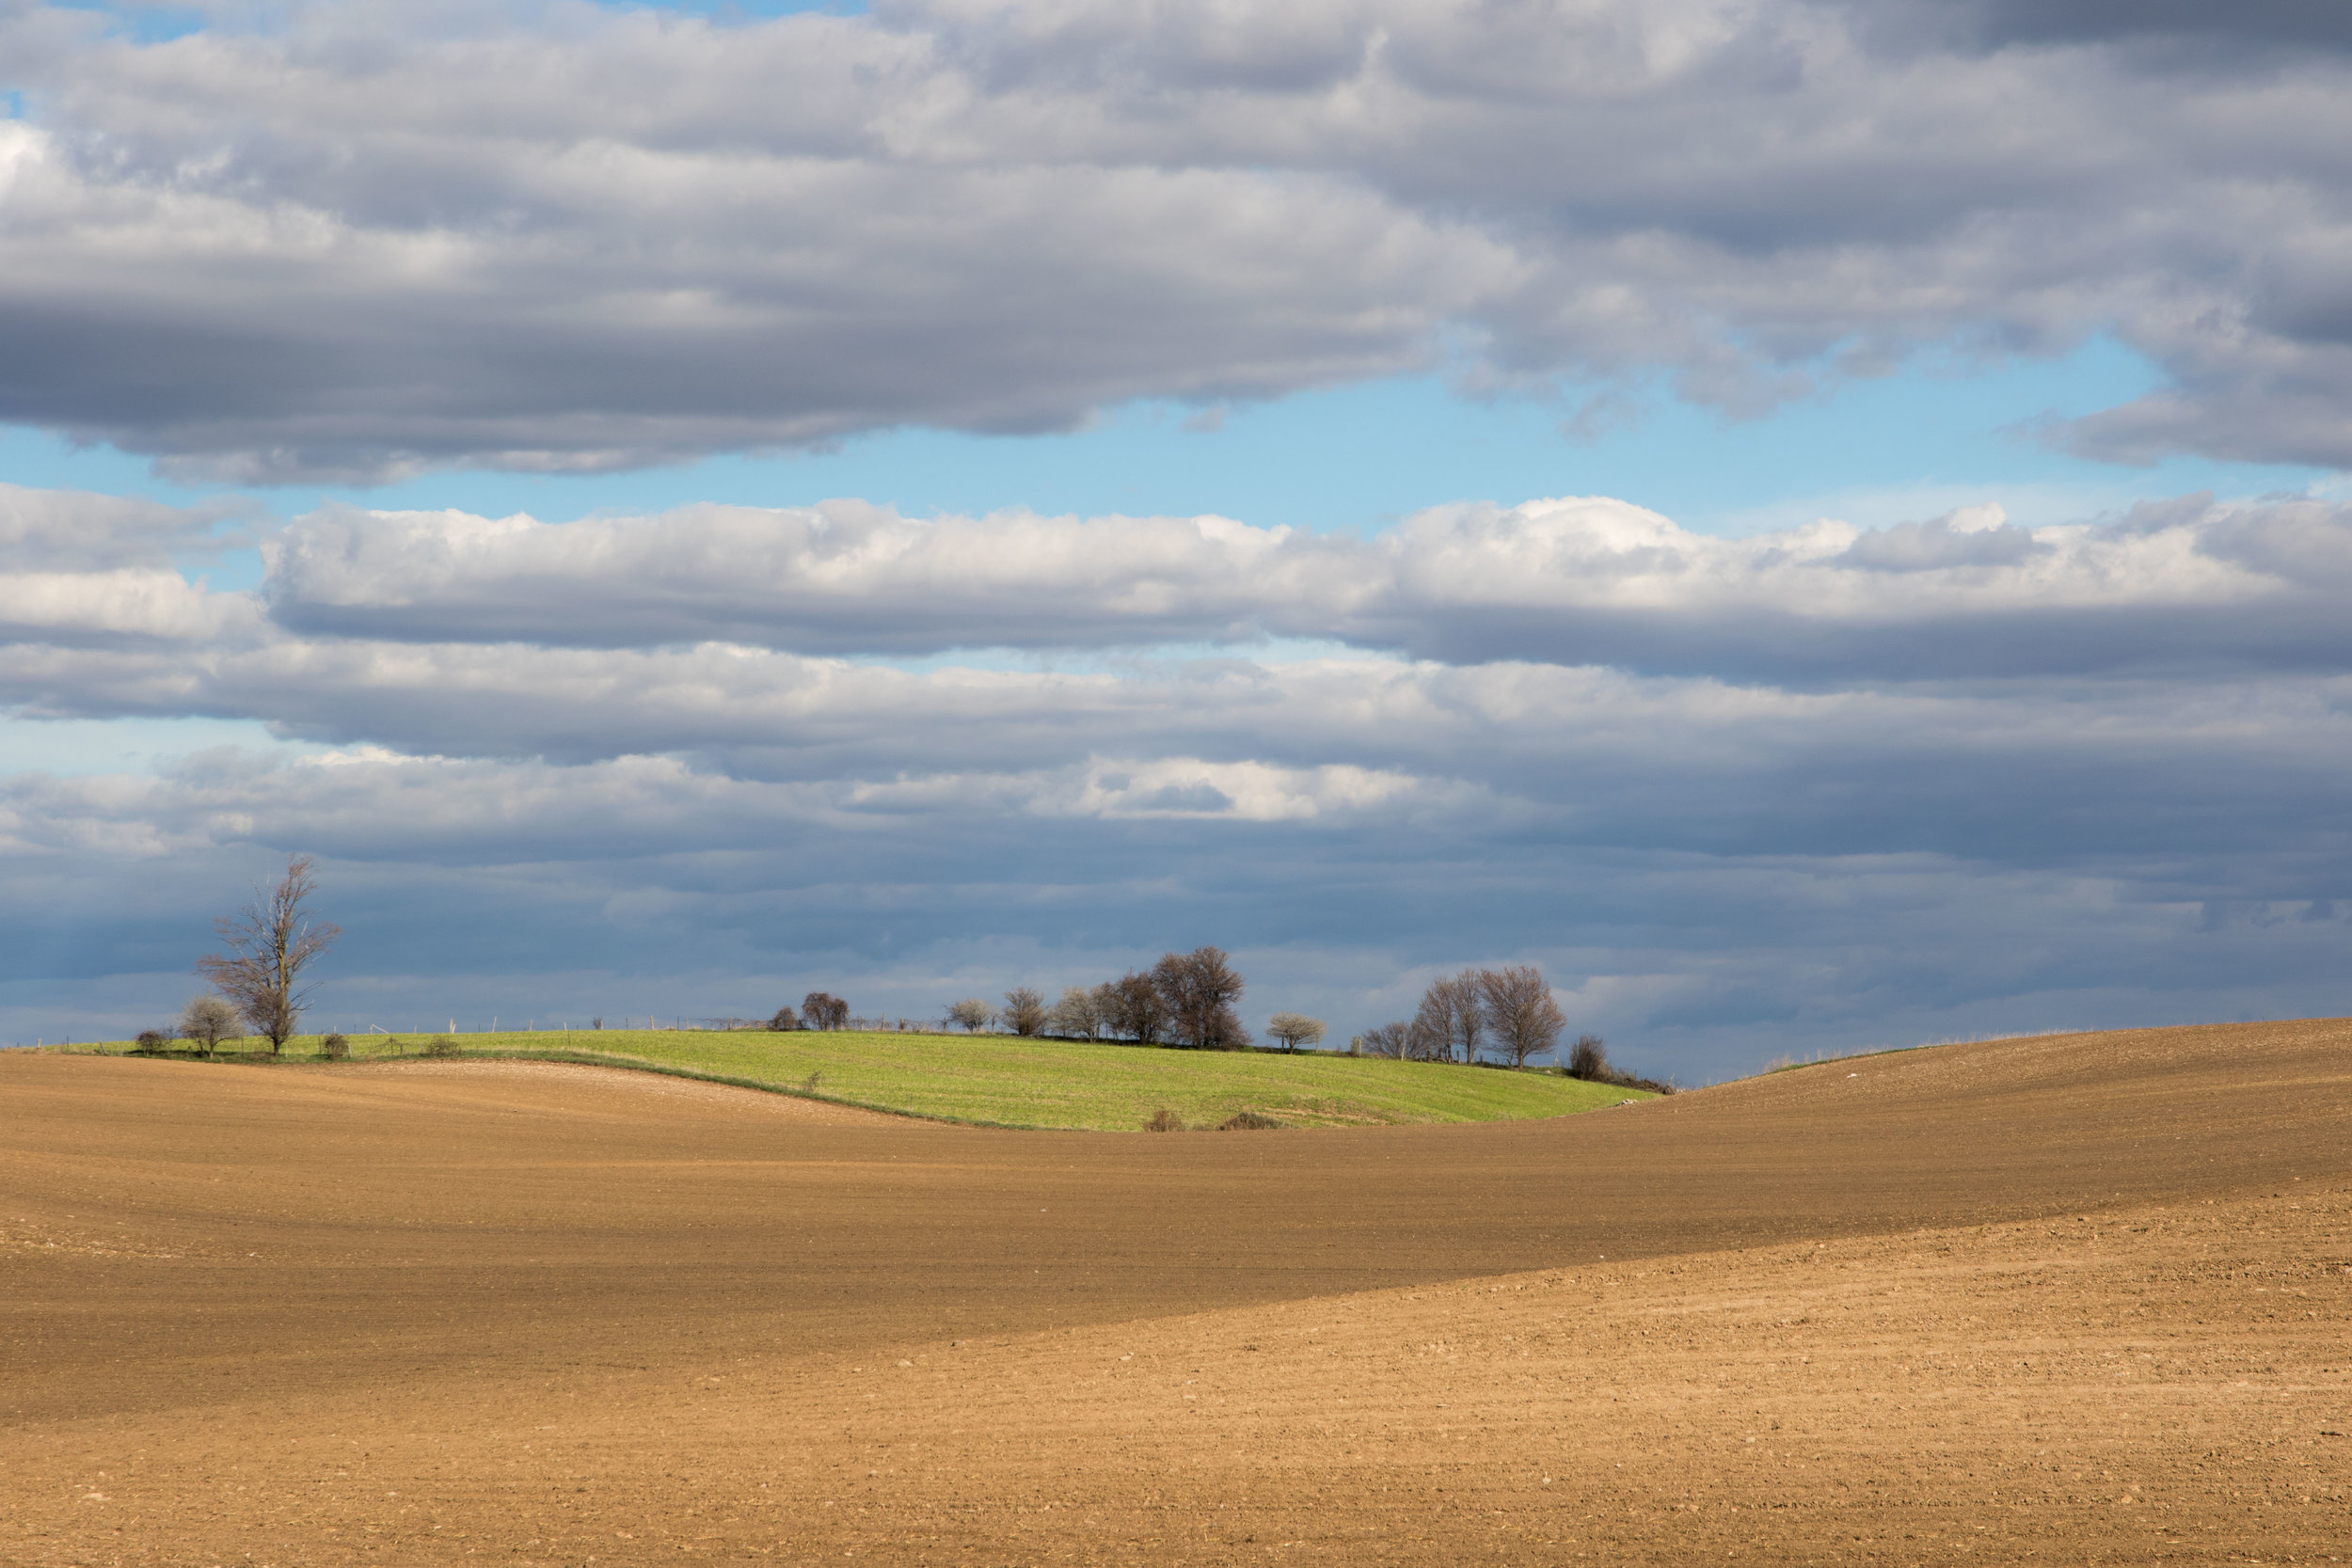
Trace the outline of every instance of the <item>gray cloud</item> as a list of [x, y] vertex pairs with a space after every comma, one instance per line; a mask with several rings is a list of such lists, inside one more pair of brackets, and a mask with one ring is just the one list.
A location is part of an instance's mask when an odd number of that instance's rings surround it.
[[1964, 17], [1984, 43], [2191, 39], [2205, 46], [2319, 48], [2339, 51], [2352, 49], [2352, 20], [2327, 0], [2246, 0], [2222, 8], [2192, 0], [1962, 0], [1956, 5], [1947, 0], [1939, 8]]
[[[706, 509], [560, 525], [444, 515], [319, 513], [276, 540], [268, 596], [193, 587], [167, 564], [202, 519], [95, 498], [16, 493], [10, 525], [33, 570], [0, 586], [0, 725], [35, 746], [41, 718], [258, 721], [299, 748], [199, 752], [147, 773], [0, 775], [0, 1034], [151, 1025], [186, 993], [210, 915], [285, 849], [321, 854], [351, 940], [330, 1005], [342, 1022], [763, 1011], [818, 984], [850, 989], [860, 1006], [926, 1017], [952, 995], [1097, 978], [1201, 940], [1236, 950], [1260, 1009], [1298, 1005], [1352, 1031], [1398, 1013], [1437, 968], [1512, 957], [1543, 963], [1578, 1025], [1610, 1033], [1629, 1061], [1702, 1075], [1754, 1066], [1773, 1053], [2008, 1029], [2328, 1008], [2352, 904], [2352, 676], [2329, 620], [2352, 569], [2346, 517], [2315, 501], [2225, 507], [2194, 496], [2100, 526], [2014, 530], [1989, 505], [1875, 532], [1832, 524], [1725, 542], [1608, 499], [1436, 509], [1371, 542], [1259, 531], [1227, 519], [908, 518], [850, 502], [797, 510]], [[1057, 650], [1077, 668], [887, 663], [801, 649], [937, 618], [965, 638]], [[1327, 638], [1314, 657], [1249, 642], [1262, 627]], [[1998, 657], [2030, 612], [2058, 651]], [[1159, 644], [1241, 637], [1213, 657]]]
[[12, 572], [77, 572], [110, 569], [156, 570], [189, 553], [214, 553], [226, 545], [250, 545], [248, 538], [222, 539], [215, 534], [220, 523], [245, 510], [233, 501], [184, 508], [93, 493], [42, 489], [0, 482], [0, 553]]
[[[1252, 1015], [1298, 1005], [1352, 1031], [1405, 1011], [1430, 973], [1448, 964], [1521, 955], [1545, 964], [1578, 1027], [1603, 1030], [1630, 1060], [1701, 1076], [1751, 1068], [1778, 1051], [1904, 1042], [1955, 1033], [2328, 1009], [2347, 927], [2312, 911], [2343, 892], [2352, 866], [2185, 833], [2201, 852], [2171, 861], [2009, 867], [1966, 854], [1740, 853], [1592, 843], [1570, 811], [1531, 820], [1479, 813], [1339, 831], [1216, 817], [1099, 820], [1009, 812], [982, 790], [942, 797], [930, 811], [844, 812], [834, 790], [718, 777], [648, 757], [579, 766], [359, 756], [288, 764], [214, 754], [155, 779], [1, 780], [0, 1028], [28, 1023], [81, 978], [72, 1020], [86, 1037], [99, 1015], [144, 1027], [177, 1005], [220, 904], [292, 847], [323, 854], [332, 915], [348, 928], [325, 1005], [346, 1026], [564, 1016], [756, 1012], [822, 983], [867, 1008], [930, 1017], [954, 995], [1101, 978], [1172, 946], [1216, 940], [1241, 958]], [[2043, 804], [2016, 790], [2007, 803], [2021, 814]], [[1758, 784], [1739, 773], [1711, 800]], [[1968, 782], [1997, 791], [1989, 763]]]
[[[1138, 395], [1216, 403], [1441, 364], [1496, 389], [1670, 370], [1685, 396], [1741, 413], [1844, 375], [1878, 373], [1931, 341], [1990, 354], [2056, 352], [2109, 330], [2155, 357], [2175, 384], [2158, 396], [2050, 433], [2085, 451], [2130, 462], [2177, 451], [2332, 464], [2352, 460], [2344, 326], [2352, 62], [2321, 48], [2342, 26], [2309, 7], [2233, 9], [1984, 7], [1939, 11], [1935, 28], [1798, 1], [1490, 8], [1347, 2], [1266, 9], [898, 4], [870, 18], [800, 16], [730, 28], [642, 13], [429, 11], [369, 5], [295, 8], [275, 30], [133, 43], [81, 12], [24, 8], [0, 23], [0, 44], [31, 113], [1, 126], [0, 416], [152, 453], [172, 468], [245, 480], [381, 476], [453, 464], [587, 470], [812, 442], [908, 422], [988, 432], [1059, 429]], [[2186, 28], [2300, 49], [2260, 69], [2185, 73], [2145, 40]]]

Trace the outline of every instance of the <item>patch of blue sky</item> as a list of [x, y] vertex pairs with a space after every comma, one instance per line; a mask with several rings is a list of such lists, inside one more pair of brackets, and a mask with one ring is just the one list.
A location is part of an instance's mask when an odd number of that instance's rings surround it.
[[199, 753], [225, 749], [277, 757], [323, 754], [332, 748], [313, 743], [279, 739], [260, 721], [198, 718], [38, 719], [0, 715], [0, 777], [33, 774], [53, 776], [146, 775], [166, 770]]
[[[164, 42], [200, 32], [216, 24], [218, 18], [205, 7], [167, 3], [147, 4], [133, 0], [48, 0], [52, 9], [90, 13], [105, 18], [108, 33], [140, 43]], [[260, 7], [235, 7], [239, 20], [249, 23]]]
[[[1255, 525], [1376, 532], [1415, 510], [1448, 502], [1603, 494], [1657, 510], [1695, 531], [1744, 535], [1830, 515], [1877, 527], [1993, 500], [2029, 526], [2096, 517], [2141, 501], [2208, 489], [2225, 497], [2340, 489], [2332, 470], [2179, 456], [2141, 468], [2077, 458], [2036, 437], [2036, 425], [2122, 404], [2163, 386], [2161, 372], [2129, 349], [2100, 339], [2063, 357], [1979, 368], [1918, 362], [1880, 379], [1841, 382], [1821, 394], [1742, 421], [1679, 402], [1657, 386], [1621, 397], [1622, 413], [1594, 436], [1568, 435], [1565, 404], [1530, 397], [1466, 398], [1438, 377], [1401, 377], [1310, 391], [1265, 403], [1206, 410], [1152, 401], [1114, 409], [1072, 434], [1008, 437], [911, 428], [851, 438], [826, 451], [726, 456], [624, 473], [542, 475], [457, 469], [369, 487], [285, 486], [259, 498], [275, 515], [291, 517], [330, 499], [375, 508], [456, 509], [562, 520], [599, 512], [649, 512], [698, 501], [782, 506], [851, 496], [920, 515], [1026, 508], [1044, 514], [1221, 515]], [[19, 429], [0, 439], [0, 479], [188, 503], [222, 493], [157, 478], [140, 457]]]

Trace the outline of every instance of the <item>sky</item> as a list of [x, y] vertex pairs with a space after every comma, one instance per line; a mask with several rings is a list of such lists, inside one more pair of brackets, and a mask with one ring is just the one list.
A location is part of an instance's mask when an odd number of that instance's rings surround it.
[[2336, 5], [1970, 0], [1211, 4], [897, 0], [874, 6], [287, 3], [74, 7], [0, 1], [0, 1042], [121, 1037], [176, 1015], [217, 917], [302, 853], [341, 927], [311, 1021], [354, 1031], [758, 1016], [824, 988], [864, 1014], [934, 1020], [957, 998], [1103, 980], [1205, 942], [1232, 954], [1248, 1024], [1295, 1009], [1347, 1035], [1406, 1014], [1430, 978], [1468, 964], [1533, 963], [1621, 1065], [1697, 1084], [1804, 1055], [2006, 1033], [2344, 1013], [2352, 919], [2344, 781], [2352, 749], [2352, 20]]

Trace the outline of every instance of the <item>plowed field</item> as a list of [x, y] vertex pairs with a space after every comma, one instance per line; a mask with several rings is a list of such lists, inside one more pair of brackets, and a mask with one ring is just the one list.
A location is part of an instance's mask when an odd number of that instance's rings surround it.
[[0, 1561], [27, 1564], [886, 1562], [1839, 1563], [2352, 1560], [2352, 1023], [2329, 1021], [2001, 1041], [1838, 1063], [1555, 1121], [1244, 1133], [1021, 1133], [918, 1125], [638, 1074], [469, 1064], [288, 1069], [8, 1053], [0, 1071]]

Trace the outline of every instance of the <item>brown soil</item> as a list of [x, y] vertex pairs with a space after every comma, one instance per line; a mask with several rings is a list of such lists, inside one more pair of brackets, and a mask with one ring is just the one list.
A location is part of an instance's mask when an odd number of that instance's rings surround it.
[[2352, 1023], [2326, 1021], [1999, 1042], [1837, 1063], [1559, 1121], [1211, 1137], [995, 1132], [890, 1121], [806, 1122], [762, 1096], [559, 1069], [299, 1069], [13, 1053], [0, 1057], [0, 1561], [14, 1563], [678, 1562], [1956, 1562], [2352, 1560]]
[[[775, 1117], [806, 1124], [884, 1126], [931, 1125], [918, 1119], [791, 1094], [747, 1088], [663, 1073], [584, 1064], [534, 1062], [527, 1060], [407, 1060], [346, 1065], [329, 1070], [369, 1078], [379, 1076], [421, 1076], [447, 1080], [498, 1081], [501, 1084], [531, 1086], [530, 1101], [555, 1111], [590, 1102], [586, 1097], [600, 1091], [607, 1097], [656, 1096], [732, 1106], [742, 1114]], [[550, 1100], [535, 1092], [552, 1087], [559, 1092]]]

